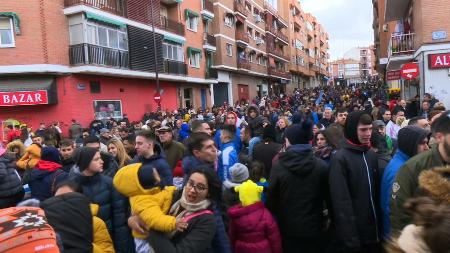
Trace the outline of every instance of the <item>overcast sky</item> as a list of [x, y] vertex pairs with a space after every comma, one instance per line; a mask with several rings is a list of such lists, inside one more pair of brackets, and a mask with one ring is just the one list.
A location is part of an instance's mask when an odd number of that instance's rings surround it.
[[331, 59], [336, 59], [342, 57], [345, 52], [353, 47], [362, 46], [367, 46], [373, 44], [373, 32], [372, 25], [373, 19], [372, 0], [301, 0], [300, 2], [303, 10], [312, 14], [317, 17], [319, 23], [323, 25], [330, 38], [330, 53]]

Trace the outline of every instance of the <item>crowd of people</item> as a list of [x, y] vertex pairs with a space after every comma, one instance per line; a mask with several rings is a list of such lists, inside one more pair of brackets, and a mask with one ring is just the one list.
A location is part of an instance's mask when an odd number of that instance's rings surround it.
[[0, 252], [136, 252], [231, 253], [258, 252], [262, 253], [295, 252], [450, 252], [450, 112], [428, 93], [420, 104], [418, 97], [407, 101], [394, 96], [376, 84], [361, 84], [348, 87], [337, 86], [298, 90], [289, 95], [255, 97], [252, 101], [238, 101], [232, 106], [227, 104], [209, 109], [183, 109], [146, 113], [141, 120], [131, 121], [125, 116], [122, 120], [93, 121], [84, 127], [74, 119], [68, 131], [69, 135], [66, 139], [59, 124], [43, 125], [32, 134], [26, 126], [8, 126], [7, 143], [0, 151]]

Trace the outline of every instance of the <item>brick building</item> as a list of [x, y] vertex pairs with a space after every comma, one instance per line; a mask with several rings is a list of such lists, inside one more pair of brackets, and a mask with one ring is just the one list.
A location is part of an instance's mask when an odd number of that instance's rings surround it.
[[330, 63], [331, 67], [331, 75], [335, 82], [346, 83], [346, 84], [355, 83], [360, 83], [368, 80], [378, 75], [377, 71], [375, 69], [376, 66], [375, 61], [376, 59], [373, 45], [366, 47], [356, 47], [351, 49], [344, 53], [343, 59], [335, 60]]
[[[450, 24], [447, 19], [450, 8], [447, 0], [424, 0], [418, 1], [404, 0], [400, 1], [390, 0], [373, 0], [375, 41], [377, 61], [377, 68], [391, 87], [400, 88], [402, 97], [408, 99], [418, 95], [423, 98], [424, 93], [430, 93], [450, 107], [450, 98], [448, 94], [448, 84], [450, 80], [449, 72], [450, 66], [450, 39], [448, 35], [450, 31]], [[411, 81], [402, 79], [399, 75], [399, 71], [405, 63], [417, 62], [419, 69], [419, 77]]]

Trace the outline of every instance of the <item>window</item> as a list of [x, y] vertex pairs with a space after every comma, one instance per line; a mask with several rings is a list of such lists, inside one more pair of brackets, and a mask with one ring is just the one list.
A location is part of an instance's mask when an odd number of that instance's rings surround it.
[[101, 89], [100, 82], [95, 81], [91, 81], [89, 84], [90, 88], [90, 93], [101, 93]]
[[184, 62], [184, 56], [183, 49], [181, 45], [165, 42], [162, 44], [163, 58], [166, 59], [167, 59], [175, 61]]
[[227, 43], [226, 46], [226, 50], [227, 56], [232, 56], [232, 52], [233, 48], [232, 50], [232, 44]]
[[252, 8], [251, 4], [246, 1], [245, 4], [246, 9], [251, 13], [252, 12]]
[[253, 9], [253, 13], [255, 17], [260, 15], [260, 11], [255, 7]]
[[198, 22], [199, 18], [197, 17], [192, 16], [188, 16], [186, 21], [187, 29], [193, 31], [193, 32], [197, 32], [198, 26]]
[[297, 39], [295, 41], [295, 47], [298, 49], [302, 50], [303, 49], [303, 45], [301, 41]]
[[93, 103], [94, 111], [95, 115], [95, 119], [100, 120], [108, 119], [112, 118], [117, 119], [122, 119], [123, 115], [122, 114], [122, 105], [121, 100], [94, 100]]
[[251, 27], [247, 27], [247, 36], [252, 39], [253, 37], [253, 29]]
[[0, 18], [0, 47], [14, 47], [15, 45], [13, 31], [13, 26], [12, 19], [8, 18]]
[[70, 45], [74, 45], [81, 44], [84, 42], [83, 35], [83, 24], [78, 24], [70, 26], [69, 30], [70, 34]]
[[[86, 32], [87, 34], [87, 43], [116, 49], [124, 50], [128, 50], [128, 42], [126, 30], [125, 28], [115, 28], [103, 26], [93, 23], [88, 23]], [[77, 24], [70, 27], [70, 42], [73, 46], [72, 42], [74, 43], [79, 42], [78, 34], [80, 29]]]
[[256, 54], [253, 52], [249, 54], [248, 61], [250, 62], [254, 62], [254, 61]]
[[189, 58], [189, 64], [191, 67], [200, 68], [200, 60], [201, 56], [199, 52], [191, 52], [191, 54]]
[[233, 27], [232, 26], [234, 22], [234, 20], [233, 16], [229, 15], [226, 15], [224, 19], [225, 25], [229, 27]]

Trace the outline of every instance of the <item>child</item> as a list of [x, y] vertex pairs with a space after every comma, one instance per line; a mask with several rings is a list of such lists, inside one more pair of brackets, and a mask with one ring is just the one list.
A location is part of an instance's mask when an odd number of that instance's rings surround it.
[[238, 157], [234, 141], [235, 137], [236, 130], [235, 126], [231, 125], [224, 125], [220, 135], [220, 139], [222, 143], [221, 152], [219, 156], [218, 167], [218, 174], [222, 182], [226, 181], [231, 179], [230, 170], [229, 172], [230, 167], [234, 165], [238, 161]]
[[[140, 162], [123, 167], [118, 171], [113, 180], [113, 184], [117, 191], [129, 198], [132, 213], [138, 216], [145, 224], [150, 229], [166, 233], [176, 231], [186, 227], [188, 223], [177, 220], [174, 216], [165, 215], [169, 211], [173, 196], [176, 186], [161, 186], [161, 180], [155, 168], [148, 166], [143, 166]], [[133, 237], [135, 238], [136, 250], [137, 253], [143, 253], [154, 252], [146, 240], [148, 234], [140, 234], [133, 230]]]
[[230, 223], [229, 234], [232, 247], [234, 253], [245, 253], [249, 252], [268, 253], [282, 253], [281, 239], [278, 227], [269, 211], [264, 206], [264, 204], [259, 200], [264, 187], [257, 185], [249, 179], [245, 183], [235, 187], [236, 192], [239, 192], [239, 197], [241, 204], [232, 207], [227, 211], [230, 218]]
[[269, 185], [268, 181], [263, 177], [264, 173], [264, 164], [261, 164], [263, 163], [257, 161], [253, 161], [251, 164], [250, 177], [251, 180], [259, 186], [263, 186], [263, 191], [261, 195], [261, 200], [264, 204], [266, 201], [266, 196], [265, 192], [266, 192]]

